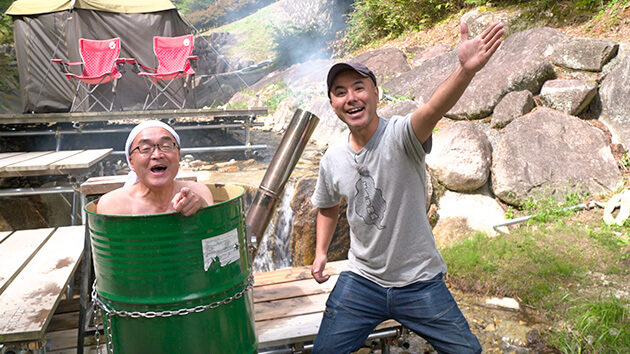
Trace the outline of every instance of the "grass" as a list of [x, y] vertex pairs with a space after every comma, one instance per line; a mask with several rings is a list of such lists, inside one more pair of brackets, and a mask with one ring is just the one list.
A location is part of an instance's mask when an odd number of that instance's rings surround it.
[[509, 234], [492, 238], [480, 233], [460, 243], [441, 251], [449, 267], [449, 280], [456, 288], [496, 296], [509, 296], [520, 300], [525, 307], [533, 309], [546, 318], [550, 325], [543, 330], [548, 345], [558, 348], [562, 353], [630, 353], [630, 298], [628, 282], [630, 275], [630, 221], [626, 220], [623, 226], [610, 226], [602, 222], [602, 210], [578, 211], [560, 210], [576, 202], [571, 195], [564, 204], [548, 200], [527, 203], [520, 213], [538, 216], [519, 226]]
[[250, 58], [256, 62], [260, 62], [275, 57], [275, 52], [274, 35], [278, 28], [286, 28], [291, 22], [281, 10], [279, 3], [275, 3], [267, 6], [253, 14], [230, 24], [212, 30], [212, 32], [228, 32], [235, 35], [238, 39], [237, 43], [231, 46], [229, 50], [226, 54], [235, 57], [240, 57], [240, 53], [246, 53], [245, 57]]

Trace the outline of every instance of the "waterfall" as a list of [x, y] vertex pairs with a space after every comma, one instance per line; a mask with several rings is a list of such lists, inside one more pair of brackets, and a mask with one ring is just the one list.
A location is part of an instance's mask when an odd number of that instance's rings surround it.
[[290, 237], [293, 225], [294, 212], [291, 208], [290, 203], [292, 197], [295, 189], [295, 184], [289, 181], [286, 185], [277, 207], [276, 211], [265, 232], [257, 255], [253, 263], [253, 272], [264, 272], [279, 269], [287, 268], [291, 266], [291, 258]]

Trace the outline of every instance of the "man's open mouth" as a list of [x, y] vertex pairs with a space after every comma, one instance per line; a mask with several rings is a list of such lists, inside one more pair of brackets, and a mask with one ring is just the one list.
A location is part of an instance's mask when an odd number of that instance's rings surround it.
[[365, 109], [362, 107], [358, 108], [355, 108], [347, 111], [347, 113], [352, 114], [354, 114], [360, 112]]
[[151, 172], [156, 173], [161, 173], [165, 171], [166, 171], [167, 167], [163, 165], [157, 165], [150, 168]]

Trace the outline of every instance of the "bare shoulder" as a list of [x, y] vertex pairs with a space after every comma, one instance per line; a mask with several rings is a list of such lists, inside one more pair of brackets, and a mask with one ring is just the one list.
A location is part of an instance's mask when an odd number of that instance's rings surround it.
[[122, 187], [107, 193], [100, 197], [97, 204], [97, 213], [102, 214], [116, 215], [127, 214], [131, 214], [130, 203], [130, 196], [129, 192], [126, 188]]

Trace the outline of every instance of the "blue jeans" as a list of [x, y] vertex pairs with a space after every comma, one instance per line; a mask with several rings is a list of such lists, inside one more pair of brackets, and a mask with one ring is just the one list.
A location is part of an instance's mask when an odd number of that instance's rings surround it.
[[420, 281], [404, 287], [396, 288], [384, 288], [352, 272], [342, 272], [326, 304], [326, 310], [317, 336], [314, 342], [313, 353], [348, 353], [358, 350], [376, 326], [385, 320], [394, 319], [425, 339], [440, 353], [480, 353], [482, 349], [476, 336], [471, 332], [468, 324], [443, 280], [441, 274], [428, 281]]

